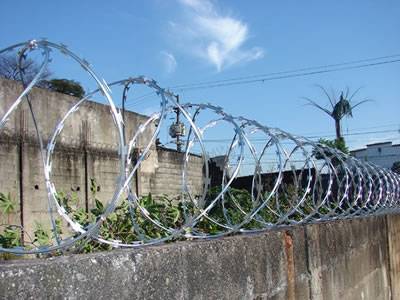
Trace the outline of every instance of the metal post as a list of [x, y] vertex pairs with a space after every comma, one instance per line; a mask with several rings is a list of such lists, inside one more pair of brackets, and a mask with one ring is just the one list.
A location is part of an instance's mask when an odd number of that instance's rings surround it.
[[125, 141], [126, 136], [125, 127], [125, 105], [127, 98], [127, 92], [128, 92], [130, 87], [128, 82], [124, 87], [122, 99], [122, 118], [123, 122], [122, 126], [123, 130], [123, 135]]
[[[180, 152], [182, 151], [181, 147], [180, 134], [178, 134], [177, 133], [176, 138], [177, 151]], [[180, 124], [180, 111], [178, 107], [175, 108], [176, 116], [176, 123], [177, 125]], [[178, 104], [179, 104], [179, 95], [176, 95], [176, 99]]]

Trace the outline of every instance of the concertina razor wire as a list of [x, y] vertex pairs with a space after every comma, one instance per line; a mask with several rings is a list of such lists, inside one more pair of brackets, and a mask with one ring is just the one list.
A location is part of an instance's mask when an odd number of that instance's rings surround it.
[[[11, 106], [3, 109], [0, 122], [0, 131], [24, 100], [28, 103], [40, 150], [47, 193], [48, 213], [54, 237], [53, 245], [0, 247], [0, 252], [19, 254], [36, 254], [68, 249], [82, 241], [93, 240], [116, 247], [137, 247], [165, 242], [178, 239], [211, 239], [234, 233], [245, 233], [266, 230], [275, 227], [398, 212], [400, 205], [400, 175], [390, 170], [365, 162], [301, 136], [296, 136], [279, 129], [266, 126], [250, 119], [230, 115], [220, 107], [209, 104], [179, 103], [173, 93], [160, 87], [154, 80], [144, 77], [129, 78], [108, 84], [98, 77], [86, 61], [80, 58], [65, 46], [42, 39], [23, 42], [1, 50], [0, 54], [17, 51], [17, 58], [23, 90]], [[98, 217], [85, 224], [77, 220], [59, 199], [52, 175], [52, 163], [57, 140], [67, 120], [79, 109], [82, 104], [96, 94], [101, 94], [109, 106], [115, 129], [118, 134], [119, 174], [112, 197]], [[166, 122], [166, 116], [179, 110], [189, 128], [182, 153], [181, 171], [182, 191], [179, 200], [182, 206], [184, 217], [179, 226], [171, 227], [149, 211], [141, 201], [139, 195], [131, 187], [132, 181], [140, 166], [147, 157], [160, 134], [161, 125]], [[41, 134], [29, 95], [50, 62], [50, 51], [58, 51], [75, 61], [95, 82], [98, 88], [77, 101], [59, 121], [47, 142], [47, 147]], [[116, 107], [111, 96], [111, 89], [122, 85], [124, 101], [129, 88], [134, 85], [143, 85], [156, 92], [160, 100], [160, 110], [150, 115], [145, 122], [138, 127], [132, 137], [126, 136], [123, 111]], [[210, 157], [204, 137], [208, 132], [220, 124], [230, 127], [232, 132], [226, 152], [223, 157], [222, 175], [216, 189], [211, 189]], [[130, 241], [106, 238], [100, 230], [102, 224], [113, 212], [122, 200], [127, 201], [135, 239]], [[198, 194], [194, 193], [191, 185], [190, 158], [195, 148], [202, 160], [202, 191]], [[252, 174], [249, 201], [245, 204], [231, 186], [243, 168]], [[43, 60], [36, 75], [30, 82], [25, 82], [23, 64], [29, 54], [39, 50]], [[138, 220], [138, 214], [163, 234], [155, 236], [147, 235]], [[143, 132], [150, 127], [154, 128], [150, 138], [134, 158], [133, 154]], [[60, 216], [72, 230], [71, 237], [58, 233], [56, 220]], [[274, 163], [274, 172], [269, 175], [263, 167], [266, 158]], [[211, 233], [204, 230], [203, 222], [219, 228]], [[207, 120], [200, 125], [198, 121], [201, 114]], [[212, 213], [218, 209], [218, 214]]]

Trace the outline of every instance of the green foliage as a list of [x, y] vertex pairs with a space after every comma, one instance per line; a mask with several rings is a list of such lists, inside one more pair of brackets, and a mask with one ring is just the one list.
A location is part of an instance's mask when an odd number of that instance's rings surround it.
[[21, 246], [21, 235], [20, 230], [19, 228], [15, 226], [10, 225], [5, 227], [4, 231], [0, 234], [0, 245], [5, 248], [9, 248]]
[[[241, 189], [237, 189], [231, 188], [228, 193], [224, 194], [223, 205], [219, 203], [212, 208], [208, 214], [210, 218], [202, 217], [198, 225], [199, 230], [205, 233], [212, 234], [216, 234], [224, 229], [210, 220], [210, 219], [223, 224], [226, 223], [225, 219], [229, 220], [229, 222], [232, 226], [240, 224], [244, 222], [245, 214], [242, 212], [250, 212], [254, 206], [252, 202], [251, 195], [247, 190]], [[207, 196], [208, 201], [206, 201], [206, 205], [208, 205], [210, 200], [214, 199], [221, 191], [221, 187], [213, 187], [209, 192]], [[242, 210], [241, 212], [239, 208]]]
[[331, 140], [321, 138], [318, 142], [329, 147], [337, 149], [346, 154], [349, 154], [349, 151], [344, 139], [342, 138]]
[[55, 219], [55, 221], [56, 229], [55, 227], [56, 232], [53, 232], [53, 233], [54, 238], [57, 233], [57, 235], [61, 235], [62, 233], [62, 221], [59, 219]]
[[74, 191], [72, 194], [68, 194], [62, 191], [59, 191], [56, 195], [56, 199], [59, 203], [59, 204], [65, 208], [67, 213], [71, 213], [72, 209], [71, 205], [74, 206], [76, 205], [78, 201], [77, 195]]
[[398, 162], [394, 162], [391, 168], [392, 171], [395, 172], [399, 173], [400, 175], [400, 161], [396, 161]]
[[[201, 211], [201, 207], [207, 207], [211, 202], [221, 191], [221, 187], [214, 187], [209, 191], [204, 204], [199, 207], [196, 203], [183, 201], [178, 198], [173, 199], [167, 196], [155, 197], [149, 194], [138, 199], [138, 205], [131, 203], [127, 199], [123, 199], [114, 210], [102, 223], [99, 229], [99, 235], [106, 240], [116, 240], [128, 244], [144, 238], [149, 239], [166, 237], [170, 233], [158, 226], [145, 215], [150, 216], [154, 221], [158, 222], [168, 229], [183, 228], [188, 234], [193, 230], [189, 227], [184, 228], [185, 224], [191, 223], [193, 216], [197, 216]], [[253, 200], [248, 190], [231, 188], [217, 204], [208, 212], [208, 216], [200, 218], [195, 228], [201, 233], [214, 235], [226, 230], [216, 223], [227, 224], [233, 226], [242, 224], [243, 229], [262, 229], [266, 223], [272, 223], [277, 222], [279, 216], [288, 212], [296, 205], [300, 197], [305, 192], [292, 185], [283, 185], [270, 200], [267, 206], [260, 210], [250, 222], [245, 219], [247, 214], [259, 206], [263, 200]], [[73, 192], [69, 194], [60, 191], [55, 198], [62, 205], [73, 219], [84, 227], [94, 223], [105, 211], [104, 205], [97, 197], [98, 186], [95, 180], [91, 179], [90, 183], [91, 199], [94, 207], [88, 211], [78, 206], [79, 200], [77, 194]], [[55, 232], [35, 221], [34, 239], [32, 243], [36, 246], [43, 247], [53, 245], [56, 235], [62, 235], [60, 220], [56, 219], [56, 227]], [[21, 229], [14, 226], [7, 226], [0, 235], [0, 245], [7, 248], [21, 246]], [[98, 243], [94, 240], [81, 240], [76, 244], [75, 251], [86, 253], [99, 251], [112, 250], [110, 245]], [[304, 215], [312, 212], [316, 207], [309, 196], [300, 207], [298, 211], [291, 214], [290, 220], [301, 220]], [[326, 213], [327, 209], [319, 209], [320, 214]], [[261, 199], [266, 199], [268, 193], [266, 192]], [[13, 211], [6, 204], [7, 211]], [[6, 196], [7, 202], [10, 197]]]
[[7, 215], [12, 213], [15, 211], [15, 207], [16, 205], [14, 201], [11, 197], [10, 193], [6, 194], [0, 192], [0, 210], [2, 214], [7, 214]]
[[[21, 234], [21, 230], [19, 226], [14, 226], [10, 224], [10, 218], [11, 214], [15, 212], [16, 205], [10, 194], [10, 193], [5, 194], [0, 192], [0, 211], [2, 215], [7, 215], [8, 223], [4, 228], [0, 234], [0, 246], [6, 248], [18, 247], [21, 246], [22, 242]], [[14, 255], [5, 253], [1, 253], [0, 257], [4, 259], [9, 259], [14, 258]]]
[[49, 90], [57, 92], [62, 93], [80, 98], [84, 96], [85, 92], [83, 88], [80, 84], [80, 83], [73, 80], [63, 79], [53, 79], [46, 81], [47, 87]]
[[[8, 248], [19, 247], [22, 245], [21, 230], [18, 226], [9, 225], [4, 228], [4, 229], [0, 235], [0, 246], [4, 248]], [[0, 259], [7, 260], [11, 259], [15, 259], [19, 256], [9, 253], [0, 253]]]
[[[347, 146], [346, 145], [345, 140], [342, 138], [331, 140], [321, 138], [318, 142], [319, 144], [324, 145], [330, 148], [336, 149], [346, 154], [349, 154], [349, 150]], [[312, 153], [313, 153], [313, 156], [317, 159], [324, 159], [324, 157], [321, 152], [314, 149]], [[327, 158], [331, 158], [334, 155], [333, 152], [328, 149], [323, 149], [323, 153]]]
[[33, 242], [38, 244], [40, 247], [47, 246], [52, 244], [51, 239], [51, 235], [49, 231], [44, 228], [42, 224], [36, 221], [35, 222], [35, 227], [34, 234], [35, 238]]
[[91, 213], [96, 216], [97, 216], [101, 215], [104, 211], [104, 206], [100, 200], [96, 199], [95, 200], [95, 208], [91, 209]]

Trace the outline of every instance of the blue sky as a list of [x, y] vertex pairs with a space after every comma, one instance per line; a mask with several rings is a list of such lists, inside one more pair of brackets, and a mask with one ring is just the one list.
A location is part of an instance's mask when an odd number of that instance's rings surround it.
[[[91, 63], [95, 71], [107, 81], [112, 81], [135, 75], [145, 75], [155, 78], [161, 86], [168, 87], [183, 84], [226, 79], [350, 61], [396, 54], [400, 54], [400, 1], [223, 1], [170, 0], [128, 1], [16, 1], [2, 0], [1, 5], [3, 12], [0, 22], [0, 48], [28, 39], [45, 37], [54, 42], [61, 42]], [[367, 134], [346, 137], [348, 145], [353, 149], [372, 142], [391, 140], [400, 143], [400, 62], [375, 67], [227, 87], [180, 91], [183, 101], [210, 102], [221, 106], [234, 115], [243, 115], [274, 127], [278, 127], [297, 134], [329, 136], [334, 134], [333, 122], [323, 113], [305, 105], [302, 97], [310, 97], [325, 106], [327, 100], [314, 85], [319, 84], [339, 92], [347, 86], [352, 90], [363, 87], [356, 99], [371, 98], [375, 100], [360, 107], [354, 113], [354, 118], [344, 121], [344, 133], [376, 131], [388, 131], [383, 133]], [[69, 62], [54, 59], [54, 72], [78, 80], [88, 89], [91, 83], [83, 74], [76, 72]], [[156, 105], [155, 100], [144, 98], [140, 101], [133, 98], [131, 108], [144, 113]]]

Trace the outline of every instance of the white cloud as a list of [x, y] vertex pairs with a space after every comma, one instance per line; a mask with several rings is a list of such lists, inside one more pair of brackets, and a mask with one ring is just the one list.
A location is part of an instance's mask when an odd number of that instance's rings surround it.
[[244, 44], [248, 38], [249, 32], [247, 24], [239, 20], [229, 16], [222, 15], [216, 8], [210, 0], [178, 0], [184, 6], [184, 21], [180, 23], [178, 22], [170, 22], [169, 24], [174, 36], [183, 50], [191, 54], [204, 59], [214, 65], [219, 72], [225, 67], [240, 63], [247, 62], [261, 58], [264, 54], [263, 48], [255, 47], [248, 49], [244, 48]]
[[161, 51], [160, 53], [162, 57], [164, 66], [167, 73], [171, 73], [174, 72], [177, 66], [177, 62], [173, 54], [166, 51]]

